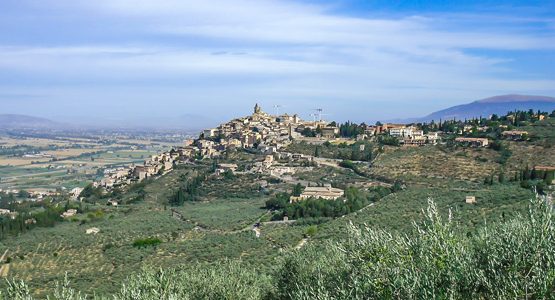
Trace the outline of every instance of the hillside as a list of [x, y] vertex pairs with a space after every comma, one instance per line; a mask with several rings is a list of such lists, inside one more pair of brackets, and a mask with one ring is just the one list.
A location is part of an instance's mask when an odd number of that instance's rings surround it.
[[555, 98], [543, 96], [521, 95], [512, 94], [497, 96], [475, 101], [470, 103], [451, 107], [438, 111], [432, 113], [424, 117], [404, 120], [395, 120], [402, 123], [427, 122], [433, 120], [437, 121], [441, 119], [443, 120], [456, 119], [460, 120], [478, 117], [487, 117], [493, 114], [503, 115], [510, 111], [517, 110], [524, 110], [526, 111], [530, 109], [550, 112], [555, 110]]
[[50, 128], [57, 128], [62, 126], [61, 124], [45, 118], [24, 115], [10, 114], [0, 114], [0, 129], [27, 129]]
[[[508, 243], [509, 250], [495, 248], [481, 253], [480, 243], [487, 243], [484, 228], [510, 233], [506, 226], [520, 226], [534, 196], [534, 187], [542, 187], [540, 192], [553, 193], [546, 173], [542, 176], [530, 170], [530, 166], [555, 164], [555, 148], [552, 143], [554, 116], [546, 115], [542, 120], [526, 112], [520, 112], [522, 119], [514, 128], [529, 130], [529, 139], [508, 139], [491, 132], [476, 132], [496, 139], [496, 147], [475, 147], [451, 142], [456, 134], [444, 133], [445, 142], [414, 147], [383, 143], [382, 138], [322, 143], [294, 141], [273, 155], [251, 148], [233, 147], [218, 157], [196, 156], [173, 164], [170, 170], [155, 171], [154, 175], [107, 189], [89, 184], [79, 195], [79, 201], [71, 201], [65, 193], [54, 196], [51, 201], [15, 201], [4, 203], [5, 207], [21, 213], [14, 219], [0, 217], [0, 253], [5, 253], [0, 265], [0, 275], [9, 280], [22, 280], [39, 300], [53, 294], [56, 283], [69, 278], [72, 287], [84, 293], [105, 296], [123, 293], [121, 285], [131, 280], [134, 288], [139, 288], [152, 277], [166, 279], [182, 288], [175, 299], [314, 299], [314, 294], [299, 295], [309, 288], [295, 291], [297, 286], [310, 286], [316, 270], [329, 270], [326, 286], [313, 285], [330, 296], [321, 299], [353, 299], [352, 295], [342, 296], [334, 293], [361, 288], [361, 299], [397, 299], [378, 287], [337, 286], [332, 281], [344, 279], [339, 274], [348, 274], [358, 281], [359, 264], [340, 254], [344, 245], [363, 243], [353, 253], [365, 259], [382, 259], [373, 247], [410, 253], [414, 270], [438, 264], [450, 268], [422, 269], [425, 275], [414, 279], [439, 278], [435, 282], [418, 281], [418, 285], [429, 287], [412, 290], [413, 299], [430, 299], [429, 295], [414, 294], [425, 291], [444, 296], [445, 286], [441, 278], [455, 274], [471, 275], [467, 270], [482, 270], [490, 250], [519, 256], [523, 253], [542, 253], [538, 248], [517, 248]], [[456, 287], [457, 291], [450, 299], [507, 299], [507, 293], [515, 291], [521, 299], [521, 286], [500, 285], [490, 290], [471, 285], [479, 279], [481, 284], [490, 286], [500, 277], [511, 280], [531, 270], [511, 261], [507, 270], [491, 277], [468, 278]], [[448, 228], [438, 223], [431, 233], [445, 235], [448, 244], [463, 252], [437, 252], [430, 257], [414, 250], [440, 249], [426, 242], [428, 235], [414, 227], [430, 221], [425, 217], [432, 201], [437, 216], [450, 221]], [[385, 257], [383, 268], [375, 271], [365, 269], [364, 283], [382, 273], [393, 283], [386, 289], [399, 293], [398, 287], [407, 288], [415, 285], [399, 285], [398, 277], [383, 270], [401, 270], [391, 260], [399, 257]], [[344, 194], [335, 199], [301, 197], [308, 187], [319, 189], [339, 190]], [[517, 236], [499, 237], [527, 240], [535, 235], [523, 226]], [[465, 262], [459, 265], [441, 261], [444, 257], [463, 258]], [[9, 281], [0, 281], [0, 291], [9, 291]], [[155, 293], [164, 288], [154, 284], [146, 289]], [[75, 214], [64, 218], [59, 216], [73, 209]], [[232, 280], [248, 290], [235, 289]], [[257, 289], [251, 296], [245, 296], [251, 288]], [[356, 230], [373, 231], [370, 236]], [[168, 297], [151, 297], [142, 299], [168, 299]], [[155, 161], [160, 155], [154, 155], [147, 162]], [[254, 116], [261, 118], [267, 115], [255, 112]], [[538, 282], [533, 288], [539, 289], [544, 282]], [[373, 252], [368, 255], [358, 252], [367, 250]], [[120, 299], [138, 299], [131, 295]], [[522, 245], [521, 240], [515, 240], [515, 245]], [[399, 245], [392, 241], [407, 241]], [[417, 248], [404, 249], [409, 244]], [[538, 261], [531, 255], [528, 261]], [[539, 265], [538, 273], [546, 269]], [[0, 193], [3, 200], [9, 195]], [[199, 139], [206, 145], [209, 140]]]
[[[309, 241], [307, 245], [316, 245], [329, 241], [338, 241], [346, 238], [350, 223], [387, 229], [393, 232], [409, 232], [413, 226], [413, 221], [422, 221], [422, 209], [426, 208], [428, 197], [435, 200], [443, 215], [452, 208], [459, 231], [473, 233], [485, 223], [495, 223], [506, 217], [525, 212], [529, 199], [533, 197], [530, 191], [512, 183], [495, 185], [486, 187], [480, 182], [467, 181], [469, 175], [463, 172], [487, 174], [499, 166], [491, 160], [469, 165], [478, 153], [458, 154], [463, 150], [441, 153], [450, 166], [440, 167], [429, 163], [438, 153], [433, 147], [387, 150], [377, 160], [376, 174], [382, 176], [406, 179], [408, 184], [405, 190], [391, 194], [362, 210], [337, 219], [308, 219], [292, 225], [264, 224], [258, 229], [262, 236], [256, 238], [252, 225], [259, 221], [269, 221], [270, 214], [263, 204], [276, 193], [293, 189], [293, 183], [272, 180], [266, 176], [242, 174], [229, 178], [212, 178], [202, 182], [198, 189], [201, 199], [170, 209], [167, 203], [176, 189], [195, 172], [209, 169], [213, 162], [208, 161], [189, 166], [182, 166], [158, 179], [131, 188], [126, 192], [116, 196], [122, 204], [117, 207], [106, 206], [101, 200], [94, 205], [90, 199], [82, 203], [83, 213], [70, 220], [49, 228], [38, 228], [18, 236], [2, 240], [0, 251], [8, 250], [10, 278], [23, 279], [37, 295], [43, 297], [55, 287], [49, 283], [62, 280], [66, 273], [72, 282], [71, 286], [87, 293], [111, 294], [117, 292], [125, 278], [145, 267], [150, 268], [183, 266], [187, 270], [200, 261], [212, 265], [227, 261], [241, 261], [244, 270], [255, 268], [260, 276], [273, 276], [278, 262]], [[368, 180], [345, 169], [325, 167], [294, 174], [297, 178], [338, 184]], [[259, 155], [237, 152], [230, 157], [228, 162], [243, 164], [262, 159]], [[406, 160], [410, 157], [417, 157], [416, 161], [401, 174], [390, 170], [396, 169], [394, 161]], [[153, 247], [136, 247], [134, 243], [148, 238], [158, 239], [160, 243]], [[464, 197], [470, 193], [480, 199], [477, 205], [464, 205]], [[422, 178], [422, 165], [430, 165], [432, 177]], [[84, 230], [95, 227], [101, 230], [97, 235], [87, 235]], [[478, 155], [486, 157], [495, 156], [489, 151], [481, 150]], [[454, 180], [452, 170], [459, 170], [459, 180]], [[260, 189], [257, 182], [267, 182], [265, 189]], [[434, 187], [427, 188], [432, 181]]]

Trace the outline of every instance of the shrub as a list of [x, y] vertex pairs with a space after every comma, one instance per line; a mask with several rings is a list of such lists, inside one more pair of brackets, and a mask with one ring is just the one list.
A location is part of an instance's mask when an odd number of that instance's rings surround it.
[[253, 269], [244, 266], [237, 262], [223, 262], [212, 265], [206, 264], [197, 264], [187, 269], [153, 270], [145, 270], [138, 274], [130, 277], [119, 292], [113, 299], [122, 300], [189, 299], [228, 299], [232, 300], [239, 299], [263, 299], [268, 292], [272, 290], [269, 278]]
[[310, 226], [306, 229], [305, 234], [307, 237], [311, 237], [315, 235], [317, 233], [318, 229], [316, 225], [312, 225]]
[[553, 269], [555, 262], [555, 221], [551, 206], [546, 204], [544, 197], [532, 201], [529, 215], [481, 230], [478, 235], [468, 236], [457, 232], [450, 220], [442, 221], [432, 201], [426, 213], [427, 221], [415, 227], [413, 235], [400, 235], [365, 227], [351, 227], [350, 236], [346, 241], [333, 243], [329, 242], [324, 245], [310, 245], [297, 254], [290, 255], [278, 275], [276, 298], [283, 299], [515, 299], [555, 299], [555, 273]]
[[162, 241], [160, 239], [156, 238], [146, 238], [142, 239], [138, 239], [133, 242], [133, 247], [140, 248], [151, 246], [157, 246], [157, 245], [162, 243]]

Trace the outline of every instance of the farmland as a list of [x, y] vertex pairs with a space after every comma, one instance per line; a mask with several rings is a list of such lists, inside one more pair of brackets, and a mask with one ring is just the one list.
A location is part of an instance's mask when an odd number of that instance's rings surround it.
[[0, 189], [22, 189], [34, 191], [45, 191], [63, 187], [69, 189], [76, 187], [82, 187], [98, 178], [104, 168], [141, 163], [150, 156], [172, 147], [170, 143], [159, 143], [146, 140], [121, 140], [116, 143], [107, 143], [102, 140], [86, 138], [17, 138], [0, 135]]

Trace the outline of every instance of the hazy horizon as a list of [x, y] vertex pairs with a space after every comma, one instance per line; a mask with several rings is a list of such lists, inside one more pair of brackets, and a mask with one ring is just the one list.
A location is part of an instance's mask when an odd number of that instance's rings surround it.
[[516, 1], [419, 1], [376, 1], [348, 0], [326, 1], [264, 1], [242, 0], [187, 1], [73, 0], [7, 0], [0, 2], [0, 92], [1, 114], [23, 114], [87, 125], [101, 123], [111, 126], [149, 126], [166, 127], [185, 126], [196, 129], [250, 113], [255, 102], [272, 114], [276, 105], [282, 105], [280, 112], [298, 113], [307, 120], [315, 108], [323, 108], [329, 120], [367, 122], [374, 120], [419, 117], [440, 109], [492, 96], [514, 93], [555, 96], [555, 5], [549, 1], [527, 1], [526, 6]]

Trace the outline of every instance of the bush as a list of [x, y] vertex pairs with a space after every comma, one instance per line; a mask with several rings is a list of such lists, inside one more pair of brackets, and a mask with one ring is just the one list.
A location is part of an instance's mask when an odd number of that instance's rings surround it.
[[283, 299], [497, 299], [555, 299], [555, 273], [552, 268], [555, 263], [555, 220], [552, 209], [542, 197], [532, 202], [529, 216], [480, 230], [480, 234], [468, 237], [458, 232], [450, 220], [442, 221], [432, 201], [426, 213], [427, 221], [423, 224], [415, 227], [413, 235], [399, 235], [366, 227], [360, 228], [352, 227], [349, 238], [343, 242], [328, 243], [324, 245], [310, 245], [298, 254], [289, 255], [278, 276], [276, 298]]
[[151, 246], [156, 246], [162, 242], [160, 239], [156, 238], [147, 238], [143, 239], [138, 239], [133, 242], [133, 247], [140, 248]]
[[318, 229], [316, 225], [312, 225], [310, 226], [306, 229], [305, 234], [308, 237], [312, 237], [317, 233]]
[[268, 292], [272, 290], [269, 278], [250, 268], [244, 266], [237, 262], [223, 262], [212, 265], [204, 264], [197, 264], [187, 269], [153, 270], [146, 270], [129, 278], [122, 289], [114, 298], [118, 300], [193, 299], [227, 299], [231, 300], [240, 299], [263, 299]]
[[[210, 299], [247, 300], [263, 299], [273, 291], [270, 278], [253, 269], [244, 266], [237, 262], [223, 262], [212, 265], [203, 263], [189, 266], [185, 269], [179, 268], [164, 270], [144, 269], [138, 273], [128, 278], [122, 286], [120, 291], [108, 298], [104, 298], [100, 296], [89, 297], [78, 292], [71, 288], [67, 276], [63, 283], [56, 283], [56, 289], [53, 296], [48, 299], [59, 300], [83, 300], [87, 299], [138, 300], [183, 299], [191, 299], [206, 300]], [[0, 293], [0, 300], [33, 300], [34, 298], [28, 286], [23, 281], [9, 280], [5, 293]]]

